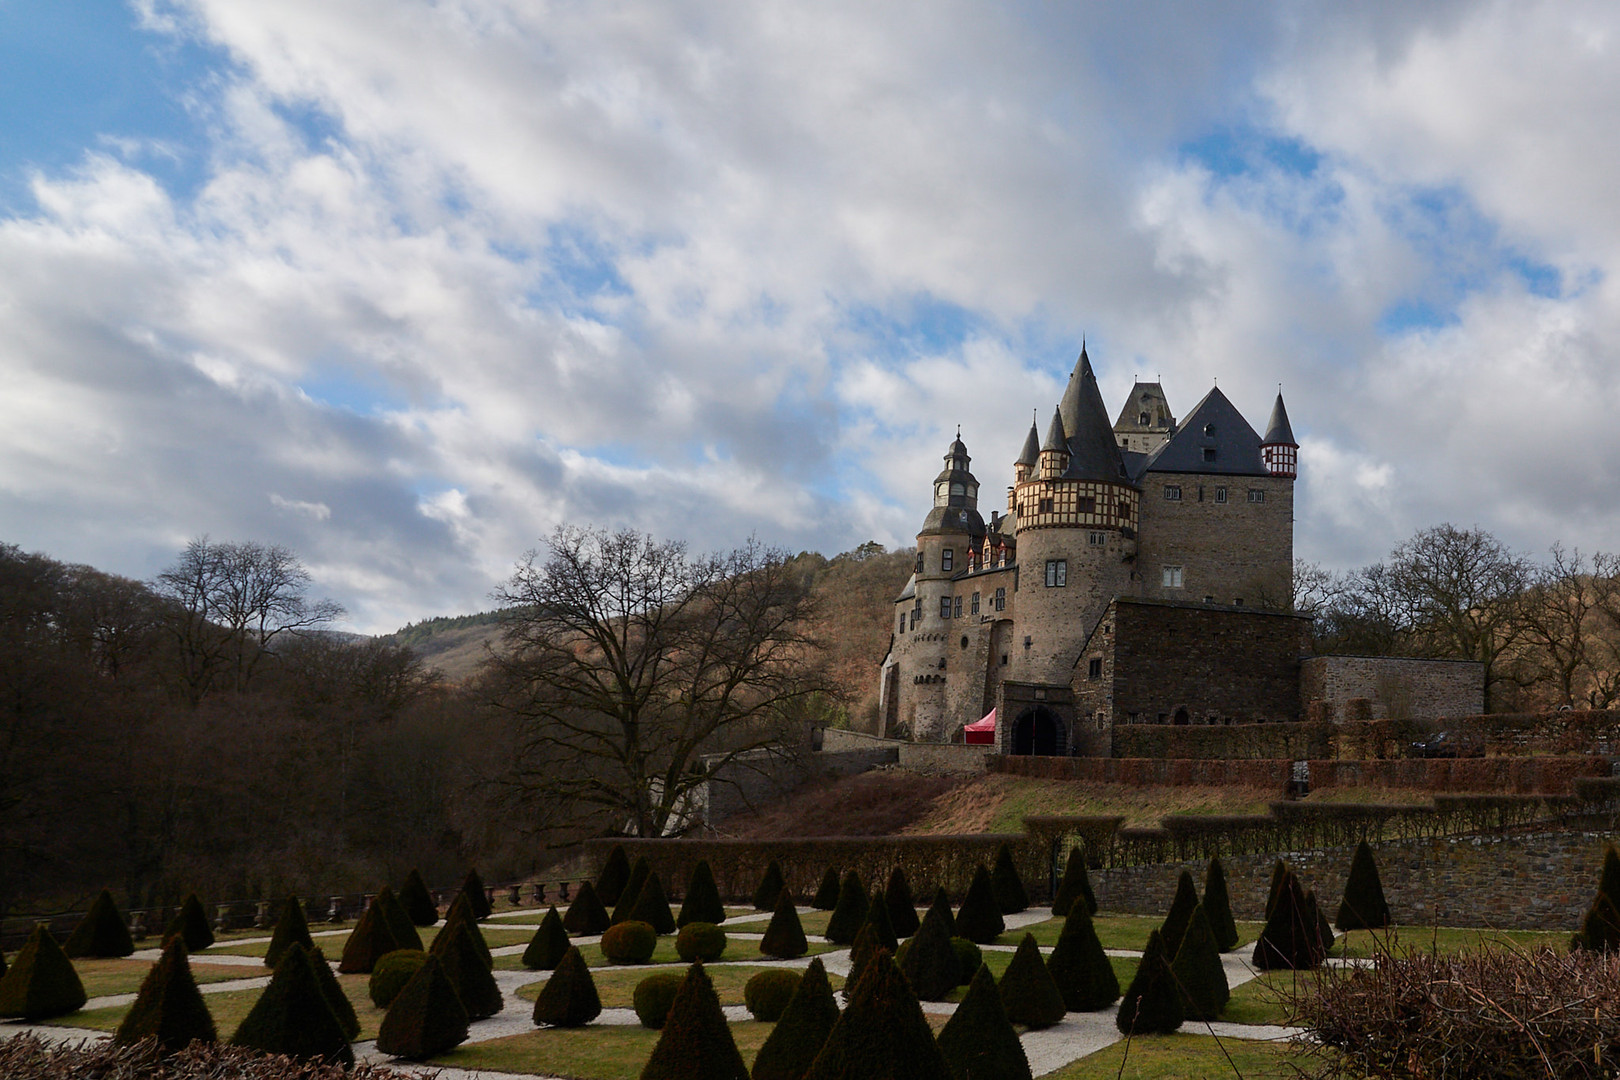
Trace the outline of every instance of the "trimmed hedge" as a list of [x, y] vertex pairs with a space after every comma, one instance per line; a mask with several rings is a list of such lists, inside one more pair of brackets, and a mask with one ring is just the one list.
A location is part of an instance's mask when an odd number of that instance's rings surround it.
[[1584, 916], [1580, 929], [1571, 939], [1571, 951], [1610, 952], [1620, 950], [1620, 910], [1606, 893], [1600, 891]]
[[607, 930], [611, 924], [611, 918], [592, 883], [586, 880], [580, 886], [563, 919], [564, 928], [571, 934], [578, 936], [598, 935]]
[[216, 1042], [217, 1034], [213, 1020], [191, 973], [183, 940], [178, 934], [165, 945], [161, 957], [144, 979], [134, 1001], [112, 1037], [115, 1044], [130, 1045], [151, 1037], [169, 1051], [182, 1049], [193, 1041]]
[[180, 909], [165, 927], [164, 934], [165, 939], [177, 934], [181, 936], [189, 953], [195, 953], [212, 946], [215, 938], [205, 910], [195, 893], [189, 893]]
[[684, 976], [670, 972], [660, 972], [648, 976], [639, 982], [633, 991], [632, 1006], [642, 1027], [655, 1030], [662, 1029]]
[[433, 926], [438, 920], [438, 911], [436, 902], [417, 869], [413, 868], [409, 873], [400, 892], [399, 897], [414, 926]]
[[475, 921], [483, 921], [492, 914], [492, 908], [486, 888], [476, 869], [469, 869], [461, 887], [461, 894], [467, 897]]
[[1011, 852], [1007, 844], [1003, 843], [998, 850], [992, 873], [992, 885], [1001, 914], [1014, 914], [1027, 910], [1029, 903], [1028, 894], [1013, 862]]
[[809, 964], [774, 1027], [759, 1050], [752, 1067], [751, 1080], [801, 1080], [824, 1045], [839, 1016], [839, 1011], [821, 959], [815, 957]]
[[368, 985], [368, 995], [375, 1006], [385, 1010], [430, 958], [428, 952], [417, 950], [399, 950], [380, 957], [372, 970]]
[[499, 1013], [505, 1004], [486, 959], [487, 951], [481, 954], [475, 941], [480, 939], [475, 925], [468, 921], [451, 922], [447, 921], [447, 925], [436, 938], [431, 955], [437, 956], [451, 982], [455, 987], [470, 1018], [475, 1021]]
[[652, 926], [641, 921], [627, 921], [612, 926], [601, 936], [600, 948], [609, 961], [615, 964], [644, 964], [649, 962], [657, 946], [657, 936]]
[[618, 903], [630, 879], [631, 867], [623, 845], [615, 843], [593, 888], [603, 905], [614, 905]]
[[846, 980], [851, 983], [858, 980], [864, 968], [877, 954], [880, 950], [887, 951], [880, 942], [875, 927], [869, 922], [863, 924], [850, 951], [850, 968]]
[[1118, 979], [1097, 935], [1090, 915], [1083, 904], [1072, 904], [1057, 943], [1047, 959], [1047, 967], [1063, 998], [1067, 1011], [1095, 1011], [1109, 1006], [1121, 996]]
[[699, 922], [718, 925], [726, 920], [726, 913], [711, 870], [706, 860], [700, 860], [692, 873], [676, 923], [677, 929], [690, 923]]
[[794, 904], [792, 894], [784, 888], [779, 896], [777, 906], [759, 944], [759, 951], [764, 955], [784, 959], [793, 959], [804, 955], [808, 950], [809, 946]]
[[1184, 1020], [1181, 1000], [1167, 959], [1161, 933], [1157, 930], [1152, 930], [1135, 975], [1122, 1000], [1116, 1016], [1116, 1025], [1125, 1035], [1168, 1034], [1179, 1028]]
[[405, 906], [389, 886], [385, 884], [374, 899], [374, 903], [378, 906], [385, 921], [399, 948], [421, 950], [424, 946], [415, 924]]
[[1032, 1029], [1041, 1029], [1060, 1022], [1067, 1011], [1063, 996], [1047, 967], [1032, 933], [1026, 933], [1001, 979], [998, 988], [1006, 1015], [1010, 1022]]
[[1032, 1080], [1030, 1065], [988, 967], [981, 965], [970, 981], [966, 996], [938, 1034], [938, 1046], [955, 1080]]
[[748, 1073], [710, 979], [700, 962], [692, 965], [683, 979], [670, 1009], [658, 1041], [640, 1075], [642, 1080], [749, 1080]]
[[993, 942], [1005, 929], [1005, 924], [989, 871], [982, 864], [976, 872], [961, 906], [956, 915], [956, 927], [957, 935], [981, 944]]
[[890, 918], [889, 909], [885, 895], [879, 891], [874, 891], [870, 896], [864, 925], [873, 926], [878, 943], [892, 953], [898, 948], [899, 938]]
[[1308, 904], [1295, 873], [1285, 867], [1276, 884], [1276, 899], [1270, 903], [1267, 921], [1253, 952], [1252, 962], [1258, 970], [1309, 969], [1318, 966], [1326, 956], [1328, 943], [1324, 943], [1321, 932], [1324, 921], [1313, 903]]
[[369, 974], [380, 957], [390, 952], [412, 948], [410, 944], [398, 942], [382, 913], [378, 900], [374, 899], [364, 912], [346, 941], [340, 958], [339, 971], [346, 974]]
[[1193, 910], [1171, 968], [1181, 1000], [1185, 1019], [1217, 1020], [1230, 998], [1230, 989], [1214, 934], [1201, 904]]
[[308, 953], [311, 968], [315, 974], [317, 983], [347, 1037], [352, 1041], [359, 1036], [360, 1025], [356, 1012], [333, 972], [321, 948], [317, 946]]
[[657, 872], [649, 872], [644, 881], [640, 893], [630, 911], [627, 921], [638, 921], [650, 924], [658, 935], [674, 934], [677, 928], [675, 918]]
[[1344, 890], [1335, 921], [1340, 930], [1383, 928], [1390, 925], [1390, 913], [1376, 864], [1370, 846], [1364, 840], [1359, 843], [1352, 859]]
[[452, 931], [458, 927], [464, 932], [474, 950], [481, 956], [487, 969], [493, 969], [493, 957], [475, 919], [466, 893], [458, 893], [452, 902], [441, 927], [428, 950], [431, 954], [440, 955], [446, 947]]
[[929, 911], [939, 913], [949, 930], [949, 936], [957, 936], [955, 917], [947, 895], [943, 887], [939, 887], [936, 891], [930, 905]]
[[541, 921], [522, 956], [523, 967], [533, 970], [553, 970], [570, 946], [569, 937], [554, 906], [551, 906]]
[[376, 1046], [379, 1051], [396, 1057], [421, 1061], [446, 1052], [465, 1041], [469, 1032], [469, 1017], [454, 986], [437, 958], [422, 954], [425, 960], [412, 977], [395, 996], [380, 1026]]
[[837, 903], [833, 910], [824, 934], [827, 941], [841, 945], [849, 945], [853, 943], [866, 917], [869, 899], [857, 871], [849, 870], [843, 878]]
[[232, 1045], [248, 1047], [272, 1054], [283, 1054], [299, 1060], [319, 1060], [352, 1066], [354, 1058], [349, 1039], [340, 1020], [334, 1013], [311, 962], [309, 953], [301, 943], [292, 940], [285, 947], [269, 983], [231, 1039]]
[[923, 918], [918, 933], [909, 940], [901, 955], [901, 969], [917, 997], [926, 1000], [943, 1001], [963, 979], [957, 954], [951, 943], [951, 928], [936, 908], [931, 908]]
[[911, 889], [903, 868], [895, 866], [891, 872], [884, 893], [884, 898], [888, 911], [890, 924], [897, 938], [906, 938], [912, 936], [920, 926], [920, 921]]
[[840, 877], [834, 868], [828, 867], [811, 902], [811, 906], [816, 909], [830, 911], [836, 907], [840, 891]]
[[263, 960], [265, 966], [276, 968], [283, 955], [296, 943], [306, 950], [314, 948], [302, 904], [296, 896], [287, 899], [283, 904]]
[[780, 865], [776, 859], [770, 859], [752, 896], [753, 907], [758, 911], [774, 910], [778, 895], [784, 887], [784, 878]]
[[675, 944], [677, 955], [688, 964], [696, 961], [711, 962], [718, 960], [725, 952], [728, 942], [726, 933], [718, 926], [705, 922], [690, 922], [680, 929]]
[[1224, 953], [1233, 950], [1240, 940], [1231, 908], [1224, 868], [1217, 856], [1210, 860], [1206, 873], [1203, 896], [1204, 910], [1219, 951]]
[[1184, 868], [1179, 875], [1176, 892], [1169, 910], [1160, 930], [1167, 958], [1173, 958], [1179, 950], [1181, 942], [1193, 913], [1200, 903], [1196, 888], [1190, 873]]
[[602, 1013], [600, 999], [589, 969], [577, 946], [569, 949], [536, 997], [532, 1017], [534, 1024], [573, 1028], [586, 1025]]
[[957, 953], [960, 985], [965, 985], [971, 977], [970, 972], [976, 972], [983, 961], [983, 953], [977, 944], [964, 937], [955, 936], [950, 939], [951, 947]]
[[87, 913], [63, 945], [63, 952], [70, 958], [112, 958], [129, 956], [135, 949], [127, 923], [115, 904], [109, 890], [103, 889], [92, 903]]
[[17, 1018], [32, 1022], [72, 1013], [83, 1007], [87, 998], [77, 972], [44, 923], [35, 926], [29, 938], [0, 979], [0, 1017]]
[[615, 924], [625, 921], [630, 918], [630, 912], [639, 898], [643, 887], [650, 872], [650, 865], [644, 855], [637, 858], [631, 869], [629, 877], [620, 892], [612, 911], [611, 922]]
[[784, 968], [774, 968], [759, 972], [749, 978], [744, 989], [744, 1001], [749, 1012], [757, 1021], [774, 1023], [780, 1020], [801, 983], [802, 977], [798, 972]]
[[1079, 847], [1071, 847], [1066, 860], [1064, 873], [1053, 901], [1051, 910], [1054, 917], [1063, 917], [1067, 915], [1071, 904], [1077, 899], [1083, 899], [1090, 915], [1096, 915], [1097, 903], [1086, 865], [1084, 849]]
[[848, 1006], [839, 1017], [806, 1075], [807, 1080], [950, 1080], [951, 1074], [911, 986], [887, 954], [880, 953], [848, 992]]

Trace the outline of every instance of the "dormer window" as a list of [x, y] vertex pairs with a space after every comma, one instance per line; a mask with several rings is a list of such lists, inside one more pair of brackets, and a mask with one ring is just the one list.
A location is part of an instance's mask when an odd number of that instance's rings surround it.
[[1216, 447], [1203, 447], [1203, 461], [1207, 463], [1216, 461]]
[[1216, 428], [1215, 424], [1211, 423], [1204, 426], [1204, 435], [1207, 437], [1214, 437], [1216, 434]]
[[1150, 422], [1150, 414], [1147, 412], [1141, 412], [1139, 415], [1139, 426], [1148, 426]]

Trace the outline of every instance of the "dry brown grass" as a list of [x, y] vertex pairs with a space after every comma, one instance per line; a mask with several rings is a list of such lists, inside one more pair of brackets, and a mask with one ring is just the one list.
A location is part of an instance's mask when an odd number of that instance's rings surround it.
[[951, 778], [930, 777], [890, 770], [878, 770], [832, 781], [805, 785], [780, 804], [751, 815], [740, 815], [723, 822], [723, 833], [747, 839], [780, 837], [857, 836], [890, 835], [907, 831], [909, 826], [934, 810], [937, 800], [963, 781]]
[[1269, 789], [1237, 787], [1143, 787], [1029, 779], [992, 773], [957, 785], [939, 793], [930, 811], [918, 817], [903, 831], [926, 834], [1020, 832], [1025, 815], [1061, 814], [1123, 816], [1127, 825], [1151, 825], [1167, 814], [1231, 814], [1260, 813], [1280, 794]]

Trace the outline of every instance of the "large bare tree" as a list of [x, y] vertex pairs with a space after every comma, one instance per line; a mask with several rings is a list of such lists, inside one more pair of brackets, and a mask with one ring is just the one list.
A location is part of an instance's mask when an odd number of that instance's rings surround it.
[[821, 685], [818, 650], [805, 634], [811, 590], [783, 553], [752, 542], [725, 555], [690, 556], [683, 545], [628, 530], [613, 532], [564, 526], [555, 530], [542, 553], [530, 551], [497, 596], [506, 614], [506, 654], [495, 656], [503, 689], [500, 706], [518, 718], [514, 783], [524, 796], [556, 813], [556, 823], [606, 822], [646, 837], [683, 830], [699, 787], [739, 756], [799, 742], [796, 717]]

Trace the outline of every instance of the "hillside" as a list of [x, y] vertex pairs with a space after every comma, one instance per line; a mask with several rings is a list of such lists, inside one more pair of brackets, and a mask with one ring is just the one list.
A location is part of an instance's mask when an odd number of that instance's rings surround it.
[[437, 617], [408, 625], [392, 634], [380, 637], [381, 642], [409, 647], [431, 667], [437, 669], [451, 682], [461, 682], [474, 674], [482, 663], [489, 648], [499, 646], [501, 633], [499, 612], [483, 612], [466, 616]]

